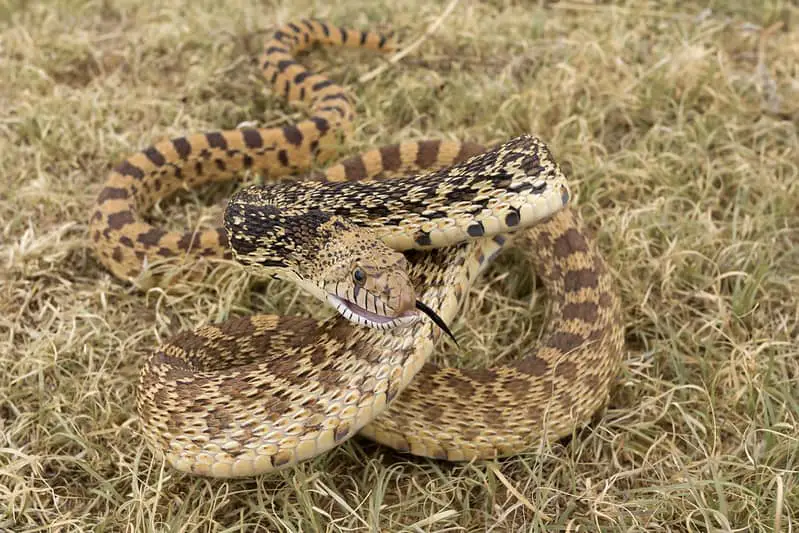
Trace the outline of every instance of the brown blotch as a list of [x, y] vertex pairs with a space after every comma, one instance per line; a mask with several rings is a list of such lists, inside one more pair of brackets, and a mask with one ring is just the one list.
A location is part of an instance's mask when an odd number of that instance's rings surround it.
[[133, 213], [129, 210], [114, 213], [108, 216], [108, 225], [111, 229], [118, 230], [127, 225], [132, 224], [135, 220]]
[[554, 243], [554, 254], [556, 258], [564, 258], [574, 252], [585, 252], [589, 250], [584, 235], [574, 228], [570, 228], [556, 239]]
[[129, 192], [126, 188], [109, 187], [105, 187], [100, 193], [97, 198], [97, 204], [101, 204], [108, 200], [115, 199], [127, 199], [129, 196]]
[[289, 166], [289, 162], [287, 152], [286, 150], [280, 149], [282, 150], [278, 150], [277, 156], [279, 161], [282, 166], [287, 167]]
[[436, 140], [432, 140], [430, 141], [423, 141], [418, 143], [418, 151], [416, 159], [416, 164], [422, 168], [427, 168], [432, 166], [438, 159], [440, 147], [440, 141]]
[[263, 141], [262, 137], [258, 131], [254, 129], [243, 129], [241, 133], [245, 144], [249, 148], [253, 149], [255, 148], [259, 148], [263, 146]]
[[145, 174], [143, 170], [126, 160], [121, 163], [114, 168], [114, 171], [122, 175], [131, 177], [135, 179], [140, 180], [144, 177]]
[[592, 302], [582, 302], [580, 303], [569, 303], [563, 306], [561, 310], [561, 314], [564, 320], [580, 320], [588, 322], [596, 321], [598, 309], [596, 303]]
[[562, 352], [567, 353], [579, 347], [585, 340], [582, 336], [564, 331], [560, 331], [552, 334], [546, 341], [546, 346], [556, 349]]
[[555, 368], [555, 376], [565, 378], [568, 380], [574, 379], [577, 373], [577, 365], [572, 361], [566, 360], [558, 363]]
[[160, 167], [166, 163], [166, 159], [156, 147], [152, 146], [143, 151], [145, 155], [155, 166]]
[[343, 162], [342, 164], [345, 170], [345, 176], [348, 180], [353, 181], [363, 179], [367, 177], [367, 170], [361, 157], [353, 157]]
[[239, 338], [249, 338], [256, 333], [256, 327], [250, 317], [236, 317], [218, 325], [219, 328], [224, 334]]
[[439, 421], [441, 417], [444, 413], [444, 407], [440, 405], [433, 404], [429, 405], [425, 405], [424, 409], [425, 419], [435, 422]]
[[227, 141], [224, 136], [221, 132], [212, 132], [206, 134], [206, 139], [210, 147], [215, 148], [226, 150], [228, 146]]
[[576, 292], [584, 288], [595, 288], [598, 284], [598, 273], [593, 269], [581, 269], [577, 270], [570, 270], [565, 273], [564, 280], [564, 290], [567, 292]]
[[199, 245], [201, 237], [200, 233], [194, 232], [185, 232], [180, 239], [177, 244], [181, 250], [188, 251], [193, 248]]
[[157, 246], [162, 238], [167, 232], [157, 228], [153, 227], [146, 232], [139, 234], [136, 238], [139, 243], [143, 244], [148, 247]]
[[399, 169], [402, 163], [401, 158], [400, 145], [393, 145], [381, 147], [379, 151], [381, 158], [382, 169], [391, 171]]
[[219, 245], [223, 247], [227, 247], [228, 245], [228, 239], [226, 231], [223, 227], [220, 227], [216, 228], [217, 238]]
[[606, 292], [602, 292], [599, 296], [599, 306], [602, 308], [608, 308], [612, 306], [613, 299], [611, 295]]
[[93, 241], [98, 242], [100, 238], [101, 234], [99, 230], [95, 230], [92, 237]]
[[457, 375], [448, 375], [448, 384], [452, 389], [456, 391], [459, 396], [463, 398], [468, 398], [473, 396], [476, 392], [473, 384], [470, 380], [462, 378]]
[[321, 135], [324, 135], [330, 128], [329, 121], [321, 117], [311, 117], [309, 120], [313, 122]]
[[284, 126], [282, 130], [285, 139], [289, 143], [295, 146], [300, 146], [303, 141], [303, 135], [299, 129], [296, 126], [290, 125], [288, 126]]
[[172, 257], [177, 255], [177, 254], [174, 250], [164, 247], [160, 247], [156, 252], [159, 256], [164, 257]]
[[464, 161], [474, 156], [485, 152], [486, 148], [480, 144], [469, 142], [465, 142], [461, 144], [459, 152], [455, 158], [454, 162], [457, 163]]
[[173, 147], [176, 151], [181, 159], [186, 159], [191, 152], [191, 144], [184, 137], [180, 137], [172, 140]]
[[548, 363], [534, 354], [519, 361], [512, 365], [515, 369], [524, 374], [536, 377], [540, 377], [546, 374], [549, 369]]
[[112, 259], [117, 262], [122, 262], [124, 256], [121, 247], [117, 246], [113, 249], [112, 255]]

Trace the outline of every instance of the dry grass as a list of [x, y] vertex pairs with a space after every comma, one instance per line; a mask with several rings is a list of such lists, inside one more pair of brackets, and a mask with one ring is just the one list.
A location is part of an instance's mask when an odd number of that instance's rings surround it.
[[[463, 465], [407, 457], [358, 439], [283, 474], [226, 482], [183, 476], [153, 461], [139, 436], [132, 408], [138, 365], [156, 343], [178, 329], [249, 312], [320, 313], [322, 308], [280, 283], [251, 287], [236, 269], [222, 266], [205, 283], [168, 291], [137, 291], [113, 279], [94, 259], [86, 234], [89, 209], [109, 167], [126, 154], [163, 137], [253, 122], [275, 125], [304, 116], [265, 89], [253, 60], [269, 28], [288, 19], [311, 14], [358, 27], [398, 28], [411, 40], [442, 14], [445, 4], [353, 1], [335, 8], [314, 2], [118, 2], [63, 0], [41, 4], [22, 2], [0, 6], [0, 214], [2, 281], [0, 297], [0, 531], [359, 531], [608, 531], [792, 531], [799, 520], [799, 158], [799, 11], [788, 2], [671, 2], [612, 5], [576, 1], [544, 7], [511, 1], [461, 2], [417, 51], [365, 83], [357, 79], [385, 62], [367, 53], [320, 51], [305, 60], [351, 87], [358, 101], [358, 131], [347, 152], [400, 140], [440, 137], [496, 142], [526, 131], [543, 136], [574, 180], [579, 209], [595, 228], [624, 302], [628, 352], [609, 408], [569, 440], [507, 460]], [[529, 295], [531, 277], [511, 253], [501, 259], [473, 292], [456, 330], [468, 356], [461, 361], [448, 352], [440, 356], [469, 366], [516, 356], [535, 339], [546, 299]], [[209, 219], [219, 212], [188, 196], [163, 208], [176, 227]]]

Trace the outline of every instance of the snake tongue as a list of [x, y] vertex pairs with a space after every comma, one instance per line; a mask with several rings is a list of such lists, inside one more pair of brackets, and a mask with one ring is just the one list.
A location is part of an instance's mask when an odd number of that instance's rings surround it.
[[457, 346], [459, 346], [456, 338], [442, 318], [432, 309], [425, 304], [419, 300], [416, 300], [415, 307], [424, 313], [438, 326], [450, 337]]

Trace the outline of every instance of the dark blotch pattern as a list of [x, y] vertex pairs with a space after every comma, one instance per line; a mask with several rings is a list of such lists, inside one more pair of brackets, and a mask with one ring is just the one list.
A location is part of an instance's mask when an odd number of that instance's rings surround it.
[[416, 164], [423, 168], [427, 168], [433, 165], [438, 160], [440, 148], [440, 141], [423, 141], [419, 143], [417, 156], [416, 160]]
[[214, 132], [206, 134], [206, 138], [208, 143], [210, 147], [225, 150], [227, 150], [228, 146], [227, 142], [223, 134], [219, 132]]
[[159, 167], [165, 164], [166, 160], [163, 154], [159, 150], [152, 146], [143, 151], [144, 153], [149, 160], [156, 166]]
[[125, 226], [134, 222], [135, 220], [134, 216], [132, 212], [128, 210], [116, 213], [114, 213], [108, 216], [108, 227], [114, 230], [118, 230]]
[[505, 218], [505, 224], [509, 227], [514, 227], [518, 225], [520, 221], [520, 216], [518, 210], [514, 209], [507, 214]]
[[253, 149], [259, 148], [263, 146], [263, 138], [257, 130], [251, 129], [243, 129], [242, 132], [242, 136], [245, 144], [248, 148]]
[[172, 143], [176, 151], [181, 159], [186, 159], [190, 155], [191, 151], [191, 144], [183, 137], [172, 139]]
[[146, 246], [149, 247], [158, 245], [160, 240], [167, 232], [154, 227], [151, 228], [151, 229], [144, 233], [139, 234], [137, 237], [137, 241]]
[[116, 199], [127, 199], [129, 196], [129, 192], [126, 188], [105, 187], [98, 196], [97, 200], [97, 204], [101, 204], [109, 200]]
[[126, 160], [113, 169], [114, 171], [122, 175], [131, 177], [135, 179], [140, 180], [144, 177], [144, 171], [138, 167]]
[[303, 136], [300, 130], [295, 126], [292, 125], [283, 127], [283, 134], [287, 142], [295, 146], [300, 146], [303, 141]]
[[467, 229], [467, 233], [472, 237], [480, 237], [484, 235], [485, 229], [482, 223], [478, 221], [470, 225]]

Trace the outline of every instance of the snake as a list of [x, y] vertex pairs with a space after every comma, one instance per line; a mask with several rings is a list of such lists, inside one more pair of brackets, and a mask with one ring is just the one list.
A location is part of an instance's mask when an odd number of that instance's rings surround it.
[[[405, 142], [365, 151], [318, 172], [310, 169], [335, 157], [352, 129], [355, 108], [345, 90], [325, 76], [309, 72], [295, 57], [313, 45], [346, 46], [389, 52], [398, 46], [392, 34], [343, 28], [319, 20], [305, 19], [281, 25], [267, 42], [259, 65], [273, 90], [310, 107], [310, 118], [289, 125], [198, 133], [161, 141], [133, 154], [114, 167], [98, 195], [89, 222], [89, 234], [99, 261], [118, 279], [133, 281], [157, 261], [232, 259], [257, 276], [273, 277], [296, 284], [300, 290], [329, 304], [333, 314], [327, 318], [255, 314], [179, 332], [153, 350], [142, 365], [136, 389], [136, 409], [143, 435], [153, 452], [181, 472], [220, 478], [251, 476], [288, 468], [334, 448], [357, 434], [402, 452], [449, 461], [472, 461], [522, 453], [542, 442], [564, 438], [606, 404], [624, 347], [619, 304], [609, 270], [578, 213], [571, 206], [567, 180], [546, 145], [533, 135], [522, 135], [490, 148], [471, 142], [432, 140]], [[436, 366], [429, 358], [443, 333], [448, 333], [470, 288], [498, 254], [513, 243], [520, 246], [550, 296], [550, 317], [539, 342], [517, 361], [480, 369]], [[271, 183], [241, 188], [228, 200], [222, 225], [210, 229], [173, 231], [151, 225], [143, 214], [157, 202], [183, 189], [228, 179], [248, 170], [272, 177]], [[307, 180], [279, 180], [281, 176], [304, 172]]]

